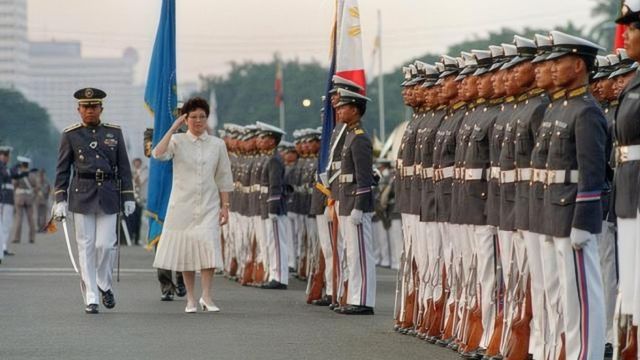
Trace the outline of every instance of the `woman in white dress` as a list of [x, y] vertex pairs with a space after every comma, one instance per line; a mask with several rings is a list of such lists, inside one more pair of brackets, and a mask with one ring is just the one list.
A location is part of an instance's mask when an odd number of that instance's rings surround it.
[[[229, 158], [223, 140], [207, 134], [207, 119], [209, 115], [209, 106], [205, 99], [199, 98], [192, 98], [184, 104], [180, 116], [153, 150], [152, 154], [155, 159], [162, 161], [173, 160], [173, 176], [172, 189], [166, 215], [153, 266], [159, 268], [183, 272], [184, 279], [187, 290], [187, 305], [184, 312], [191, 313], [198, 311], [194, 293], [195, 272], [200, 270], [202, 291], [199, 303], [204, 311], [219, 311], [211, 299], [210, 290], [215, 269], [223, 266], [220, 237], [220, 226], [228, 221], [229, 192], [233, 190], [233, 183]], [[187, 133], [175, 134], [183, 123], [187, 123], [188, 129]]]

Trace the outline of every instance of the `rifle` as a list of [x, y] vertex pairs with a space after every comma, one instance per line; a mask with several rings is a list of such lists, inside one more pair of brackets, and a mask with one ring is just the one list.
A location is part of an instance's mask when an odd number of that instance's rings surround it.
[[635, 360], [637, 355], [637, 347], [638, 349], [637, 340], [637, 333], [639, 327], [632, 325], [631, 321], [627, 321], [627, 329], [626, 346], [622, 350], [620, 354], [620, 360]]
[[[445, 291], [445, 285], [447, 282], [447, 274], [445, 266], [440, 267], [440, 259], [439, 256], [436, 262], [437, 265], [435, 269], [436, 272], [441, 269], [442, 291], [439, 299], [435, 300], [433, 303], [433, 311], [430, 317], [431, 319], [427, 333], [427, 337], [428, 336], [440, 337], [444, 320], [444, 310], [447, 300], [447, 294], [449, 290]], [[435, 276], [436, 280], [435, 289], [437, 286], [438, 276]]]
[[116, 186], [118, 194], [118, 202], [117, 225], [117, 252], [116, 257], [117, 255], [117, 274], [116, 279], [118, 283], [120, 280], [120, 258], [121, 250], [120, 252], [122, 224], [121, 223], [123, 219], [122, 216], [122, 197], [121, 180], [119, 176], [117, 167], [115, 168], [116, 180]]
[[330, 229], [330, 238], [331, 242], [333, 259], [332, 264], [333, 269], [332, 300], [332, 305], [336, 305], [339, 303], [338, 298], [338, 283], [340, 280], [339, 271], [338, 244], [338, 220], [337, 215], [335, 209], [335, 201], [330, 199], [328, 203], [328, 215], [329, 217], [328, 222]]
[[516, 321], [512, 324], [511, 331], [511, 338], [506, 350], [505, 351], [505, 358], [516, 360], [524, 359], [528, 359], [528, 354], [530, 335], [530, 324], [532, 317], [531, 283], [531, 278], [527, 276], [526, 287], [524, 290], [524, 306], [521, 304], [522, 300], [519, 301], [518, 310], [514, 315]]
[[483, 332], [481, 306], [481, 285], [477, 281], [477, 254], [473, 254], [470, 268], [468, 289], [471, 294], [468, 305], [467, 304], [468, 313], [466, 329], [463, 333], [463, 343], [466, 345], [462, 351], [463, 352], [469, 352], [478, 348]]
[[403, 287], [402, 284], [404, 271], [406, 254], [404, 249], [402, 250], [399, 266], [399, 269], [397, 270], [396, 279], [396, 287], [395, 289], [393, 318], [395, 325], [395, 327], [399, 327], [401, 313], [404, 301], [404, 295], [400, 293]]
[[503, 307], [500, 306], [501, 300], [503, 296], [502, 285], [502, 264], [500, 260], [500, 252], [501, 250], [497, 241], [497, 236], [494, 235], [494, 264], [495, 274], [496, 274], [493, 294], [494, 294], [493, 300], [495, 313], [494, 326], [493, 332], [490, 339], [485, 352], [485, 356], [494, 356], [498, 354], [500, 350], [501, 339], [503, 326]]

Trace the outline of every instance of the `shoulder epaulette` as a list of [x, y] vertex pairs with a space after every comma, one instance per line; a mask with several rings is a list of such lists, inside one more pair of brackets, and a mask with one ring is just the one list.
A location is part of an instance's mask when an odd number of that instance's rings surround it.
[[119, 129], [120, 129], [122, 128], [118, 125], [106, 123], [103, 123], [104, 126], [107, 127]]
[[360, 135], [365, 133], [363, 129], [359, 128], [354, 131], [356, 135]]
[[82, 125], [81, 123], [77, 123], [75, 124], [70, 126], [64, 129], [63, 132], [66, 133], [79, 128], [83, 126]]

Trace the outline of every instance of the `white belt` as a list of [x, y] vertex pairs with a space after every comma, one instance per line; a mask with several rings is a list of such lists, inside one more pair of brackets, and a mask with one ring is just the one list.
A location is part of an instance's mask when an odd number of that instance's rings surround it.
[[330, 167], [332, 171], [333, 170], [339, 170], [341, 167], [341, 161], [334, 161], [336, 162], [332, 162]]
[[578, 183], [578, 170], [547, 170], [546, 185], [554, 184], [573, 183]]
[[426, 179], [428, 179], [433, 178], [434, 174], [434, 170], [433, 167], [429, 167], [427, 168], [423, 168], [422, 171], [422, 177]]
[[515, 182], [516, 178], [516, 169], [512, 170], [500, 171], [500, 182], [503, 183], [511, 183]]
[[353, 174], [344, 174], [339, 176], [339, 183], [349, 183], [353, 182]]
[[414, 174], [414, 166], [404, 166], [403, 168], [403, 172], [404, 176], [413, 176]]
[[545, 169], [533, 169], [533, 180], [534, 182], [538, 182], [545, 183], [546, 181], [547, 174], [547, 170]]
[[15, 189], [15, 194], [18, 195], [25, 194], [29, 194], [29, 195], [33, 193], [34, 192], [30, 189], [26, 189], [18, 188], [19, 189]]
[[7, 190], [12, 190], [14, 189], [14, 185], [10, 183], [6, 183], [8, 184], [1, 185], [2, 189]]
[[464, 173], [464, 179], [467, 180], [481, 180], [485, 178], [484, 173], [485, 175], [485, 169], [481, 168], [465, 168]]
[[438, 169], [435, 170], [435, 180], [437, 181], [453, 177], [454, 173], [454, 166]]
[[532, 169], [530, 168], [520, 168], [518, 169], [517, 170], [517, 181], [530, 181], [532, 176]]
[[494, 166], [496, 167], [491, 167], [490, 170], [491, 176], [489, 176], [493, 179], [500, 179], [500, 167]]
[[255, 184], [250, 186], [250, 191], [255, 192], [260, 191], [261, 186], [259, 184]]
[[463, 179], [464, 173], [464, 168], [462, 167], [454, 167], [454, 176], [453, 174], [454, 179]]
[[640, 145], [632, 145], [630, 146], [620, 146], [616, 147], [616, 159], [618, 163], [623, 163], [623, 162], [640, 160]]
[[269, 193], [268, 192], [268, 187], [266, 186], [260, 186], [260, 193], [265, 194]]
[[416, 176], [420, 176], [420, 175], [422, 172], [422, 165], [420, 164], [416, 164], [415, 167], [414, 174], [416, 174]]

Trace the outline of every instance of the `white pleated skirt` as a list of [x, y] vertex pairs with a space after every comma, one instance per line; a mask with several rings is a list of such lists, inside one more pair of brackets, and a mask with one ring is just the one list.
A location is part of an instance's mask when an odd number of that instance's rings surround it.
[[222, 253], [220, 239], [220, 228], [207, 228], [176, 230], [163, 229], [157, 248], [155, 259], [153, 265], [154, 268], [166, 269], [176, 271], [196, 271], [204, 269], [217, 268], [223, 268]]

